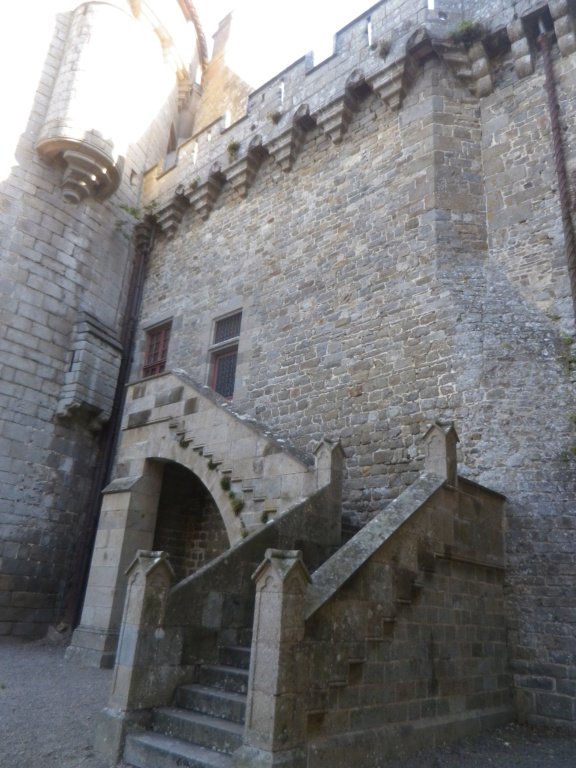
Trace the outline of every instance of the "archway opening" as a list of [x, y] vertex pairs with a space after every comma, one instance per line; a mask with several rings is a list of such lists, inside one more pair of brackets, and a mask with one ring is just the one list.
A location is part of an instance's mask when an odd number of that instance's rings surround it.
[[225, 526], [213, 497], [197, 476], [183, 466], [173, 462], [166, 462], [164, 466], [162, 485], [159, 501], [153, 549], [167, 551], [178, 581], [182, 580], [230, 548], [230, 544]]

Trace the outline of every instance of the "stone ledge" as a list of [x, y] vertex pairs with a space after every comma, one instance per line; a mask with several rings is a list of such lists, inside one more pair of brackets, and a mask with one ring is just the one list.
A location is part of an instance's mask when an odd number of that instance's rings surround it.
[[335, 736], [308, 746], [308, 768], [324, 768], [329, 765], [335, 768], [354, 766], [358, 768], [372, 768], [375, 764], [375, 754], [381, 760], [412, 754], [429, 745], [454, 740], [500, 726], [515, 720], [515, 712], [511, 706], [485, 710], [477, 710], [458, 715], [449, 715], [412, 723], [403, 723], [347, 734]]

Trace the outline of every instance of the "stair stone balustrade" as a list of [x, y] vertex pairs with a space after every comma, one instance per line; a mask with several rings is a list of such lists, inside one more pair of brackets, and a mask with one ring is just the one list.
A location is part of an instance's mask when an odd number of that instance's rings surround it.
[[256, 584], [256, 599], [249, 685], [250, 695], [248, 702], [244, 744], [233, 756], [233, 765], [237, 768], [245, 768], [282, 766], [286, 768], [305, 768], [307, 763], [305, 750], [306, 732], [305, 696], [307, 687], [306, 665], [304, 661], [305, 595], [310, 578], [300, 551], [283, 551], [269, 549], [253, 577]]
[[116, 761], [120, 758], [127, 729], [145, 728], [150, 722], [150, 708], [158, 703], [159, 690], [158, 681], [170, 679], [174, 688], [181, 680], [188, 670], [170, 663], [170, 659], [179, 658], [177, 648], [181, 643], [181, 633], [172, 629], [167, 633], [163, 626], [163, 621], [170, 584], [175, 576], [166, 553], [140, 550], [127, 571], [128, 585], [109, 706], [101, 712], [96, 733], [96, 743], [99, 751]]
[[335, 498], [340, 476], [327, 451], [316, 469], [329, 484], [169, 590], [171, 570], [164, 553], [141, 552], [128, 570], [129, 583], [110, 705], [101, 715], [96, 746], [110, 757], [141, 768], [179, 765], [197, 768], [346, 768], [392, 757], [437, 742], [505, 724], [514, 717], [506, 652], [504, 529], [504, 497], [456, 474], [457, 435], [453, 425], [433, 424], [423, 438], [426, 472], [340, 548], [334, 547], [333, 522], [341, 516]]

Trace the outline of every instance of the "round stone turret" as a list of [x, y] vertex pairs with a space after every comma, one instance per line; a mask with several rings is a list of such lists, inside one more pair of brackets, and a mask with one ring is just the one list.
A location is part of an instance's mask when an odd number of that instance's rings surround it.
[[167, 69], [177, 73], [180, 86], [189, 84], [190, 52], [196, 50], [194, 26], [181, 14], [168, 13], [168, 7], [160, 8], [161, 20], [156, 12], [157, 0], [135, 3], [124, 0], [82, 3], [73, 11], [67, 42], [46, 118], [37, 145], [37, 150], [47, 158], [60, 158], [65, 164], [63, 183], [63, 199], [69, 203], [77, 203], [89, 196], [102, 200], [118, 189], [128, 146], [139, 138], [143, 126], [154, 117], [157, 93], [166, 94], [165, 82]]

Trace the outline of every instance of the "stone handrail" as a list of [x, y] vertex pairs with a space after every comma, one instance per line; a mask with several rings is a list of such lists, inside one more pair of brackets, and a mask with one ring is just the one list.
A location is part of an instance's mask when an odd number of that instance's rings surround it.
[[423, 473], [421, 477], [366, 525], [329, 560], [313, 573], [306, 595], [306, 620], [310, 619], [323, 604], [333, 596], [352, 575], [358, 571], [386, 540], [444, 485], [446, 479], [433, 473]]

